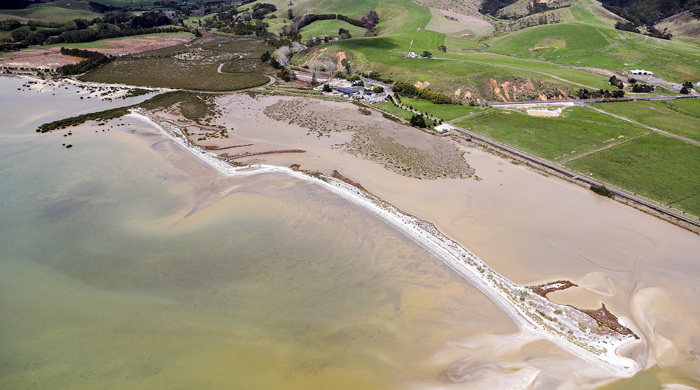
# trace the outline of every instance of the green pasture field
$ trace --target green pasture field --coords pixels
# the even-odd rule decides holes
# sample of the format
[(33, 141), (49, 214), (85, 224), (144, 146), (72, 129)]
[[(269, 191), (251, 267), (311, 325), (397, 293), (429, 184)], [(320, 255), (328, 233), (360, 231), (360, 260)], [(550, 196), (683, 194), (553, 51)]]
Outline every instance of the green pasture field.
[[(410, 112), (399, 107), (395, 106), (390, 102), (382, 102), (384, 103), (379, 103), (375, 105), (376, 107), (393, 114), (408, 121), (411, 119), (414, 114)], [(425, 118), (426, 124), (430, 127), (435, 126), (435, 121), (429, 118)]]
[(237, 7), (239, 10), (248, 9), (252, 9), (253, 5), (259, 3), (265, 3), (274, 4), (278, 10), (274, 13), (278, 18), (282, 17), (287, 18), (287, 9), (292, 8), (295, 15), (301, 15), (305, 13), (325, 14), (328, 13), (338, 13), (355, 18), (359, 18), (365, 15), (371, 10), (376, 10), (378, 4), (383, 0), (326, 0), (321, 2), (316, 0), (295, 0), (290, 7), (289, 0), (259, 0), (254, 2)]
[(69, 22), (75, 19), (91, 19), (101, 16), (99, 14), (83, 10), (76, 10), (50, 6), (43, 6), (16, 10), (0, 10), (0, 19), (6, 19), (16, 17), (26, 19), (36, 19), (49, 22), (55, 22), (60, 23)]
[(419, 5), (409, 0), (381, 0), (375, 10), (377, 11), (380, 17), (378, 27), (381, 35), (412, 35), (420, 30), (424, 30), (432, 18), (432, 15), (429, 8), (424, 6)]
[(700, 117), (700, 99), (696, 98), (688, 98), (684, 99), (677, 99), (670, 101), (671, 107), (675, 108), (680, 109), (683, 113), (696, 116), (696, 117)]
[(668, 41), (613, 29), (579, 22), (573, 22), (533, 27), (488, 40), (490, 52), (548, 61), (575, 66), (602, 68), (617, 71), (622, 71), (637, 68), (647, 69), (670, 81), (677, 81), (700, 78), (700, 67), (694, 61), (700, 61), (700, 47), (673, 41)]
[(484, 114), (460, 121), (456, 125), (484, 135), (495, 140), (512, 146), (534, 155), (555, 161), (560, 157), (572, 157), (606, 145), (605, 141), (609, 143), (618, 142), (624, 139), (640, 135), (648, 131), (644, 128), (586, 108), (578, 107), (565, 108), (560, 117), (534, 117), (517, 111), (494, 109), (490, 110)]
[[(448, 53), (457, 54), (463, 54), (468, 53), (470, 56), (476, 50), (480, 50), (482, 46), (475, 40), (467, 38), (460, 38), (447, 35), (445, 38), (444, 44), (446, 47)], [(444, 53), (439, 53), (439, 52), (434, 55), (442, 57)]]
[(664, 101), (638, 101), (636, 102), (601, 103), (594, 104), (595, 107), (611, 113), (619, 115), (650, 126), (693, 139), (700, 141), (700, 118), (674, 111), (670, 105)]
[[(489, 63), (491, 61), (501, 59), (511, 63), (519, 61), (502, 56), (489, 55), (491, 59), (480, 56), (464, 56), (465, 61), (430, 59), (410, 59), (404, 57), (404, 49), (410, 42), (410, 37), (406, 36), (351, 39), (327, 44), (328, 53), (342, 51), (350, 52), (355, 71), (373, 70), (394, 80), (419, 81), (429, 81), (433, 90), (451, 92), (459, 88), (476, 91), (482, 96), (488, 96), (490, 86), (489, 79), (524, 78), (532, 78), (540, 80), (562, 89), (573, 91), (582, 87), (572, 84), (526, 69)], [(556, 70), (546, 70), (553, 74), (558, 73), (567, 80), (577, 75), (576, 81), (603, 87), (608, 83), (601, 77), (588, 72), (556, 66)], [(426, 31), (421, 40), (415, 40), (414, 44), (427, 41), (435, 33)], [(299, 64), (303, 64), (305, 59), (302, 53), (293, 59)], [(524, 64), (530, 68), (536, 68), (533, 60)], [(435, 50), (430, 50), (434, 55), (445, 56)], [(460, 56), (446, 55), (452, 58)], [(419, 49), (414, 52), (423, 53)]]
[(566, 163), (565, 166), (583, 173), (593, 173), (593, 178), (599, 179), (689, 213), (700, 216), (700, 148), (677, 139), (656, 133), (652, 133)]
[[(190, 42), (189, 46), (178, 45), (133, 55), (122, 57), (82, 76), (81, 80), (109, 83), (121, 83), (140, 86), (175, 88), (202, 91), (233, 91), (257, 86), (267, 83), (269, 79), (264, 74), (266, 66), (259, 60), (262, 53), (268, 49), (259, 38), (216, 35), (202, 37)], [(222, 63), (222, 73), (217, 72)], [(237, 54), (244, 56), (241, 60)]]
[(375, 104), (375, 107), (379, 108), (385, 111), (393, 114), (408, 121), (410, 120), (413, 114), (408, 111), (396, 106), (390, 102), (385, 102), (381, 103)]
[(423, 99), (401, 98), (401, 101), (404, 106), (411, 107), (415, 110), (427, 113), (444, 121), (449, 121), (469, 115), (476, 112), (480, 112), (482, 110), (466, 105), (440, 104), (435, 104), (427, 100)]
[(347, 29), (352, 37), (364, 37), (366, 29), (359, 27), (353, 25), (341, 20), (334, 19), (332, 20), (318, 20), (305, 27), (300, 30), (301, 35), (305, 38), (312, 36), (331, 35), (337, 35), (340, 28)]

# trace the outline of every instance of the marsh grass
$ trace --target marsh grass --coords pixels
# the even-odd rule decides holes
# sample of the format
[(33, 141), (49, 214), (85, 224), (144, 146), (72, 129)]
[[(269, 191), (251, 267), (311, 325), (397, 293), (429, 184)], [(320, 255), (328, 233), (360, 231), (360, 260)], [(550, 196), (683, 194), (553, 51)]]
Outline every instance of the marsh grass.
[[(122, 83), (132, 85), (183, 89), (201, 91), (233, 91), (257, 86), (267, 83), (269, 79), (264, 75), (265, 67), (260, 61), (260, 57), (267, 48), (263, 44), (261, 39), (252, 37), (239, 37), (220, 35), (208, 35), (183, 44), (159, 49), (138, 54), (122, 57), (81, 77), (82, 80), (109, 83)], [(222, 74), (218, 72), (220, 65)]]
[[(393, 138), (385, 135), (380, 122), (350, 121), (339, 115), (330, 117), (312, 110), (313, 100), (281, 100), (265, 108), (264, 113), (271, 118), (308, 129), (307, 135), (320, 137), (330, 137), (332, 132), (352, 132), (351, 141), (333, 146), (352, 154), (377, 163), (389, 170), (408, 177), (431, 180), (442, 178), (464, 178), (471, 177), (474, 171), (464, 158), (463, 154), (453, 145), (447, 142), (439, 142), (424, 148), (408, 146)], [(358, 118), (365, 116), (355, 111)], [(412, 131), (419, 131), (406, 127)]]

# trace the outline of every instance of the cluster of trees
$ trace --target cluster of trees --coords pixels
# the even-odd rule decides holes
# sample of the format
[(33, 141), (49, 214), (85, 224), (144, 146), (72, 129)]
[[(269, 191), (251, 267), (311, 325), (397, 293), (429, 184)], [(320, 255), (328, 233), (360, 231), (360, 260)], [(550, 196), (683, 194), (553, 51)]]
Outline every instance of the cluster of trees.
[(341, 14), (305, 14), (297, 17), (292, 21), (290, 29), (291, 32), (297, 32), (312, 23), (318, 20), (329, 20), (336, 19), (344, 21), (355, 26), (369, 29), (374, 28), (378, 22), (379, 18), (378, 14), (374, 11), (369, 11), (369, 13), (360, 20), (354, 19)]
[(275, 5), (267, 3), (259, 3), (253, 5), (253, 9), (252, 18), (255, 19), (262, 19), (270, 13), (277, 11), (277, 7)]
[(616, 87), (620, 89), (623, 89), (624, 87), (624, 83), (614, 75), (613, 75), (608, 80), (611, 85)]
[(610, 91), (606, 90), (590, 91), (584, 88), (585, 89), (579, 89), (575, 94), (581, 99), (587, 99), (610, 98), (620, 98), (624, 97), (625, 93), (623, 90)]
[(691, 89), (693, 88), (693, 86), (692, 82), (688, 81), (686, 81), (682, 84), (682, 88), (680, 89), (680, 93), (683, 94), (689, 94)]
[(700, 3), (696, 0), (601, 0), (601, 2), (606, 9), (638, 25), (644, 24), (650, 26), (665, 18), (684, 11), (690, 10), (694, 11), (699, 9)]
[(590, 190), (602, 196), (613, 198), (615, 194), (604, 186), (600, 185), (590, 185)]
[[(660, 30), (652, 26), (647, 26), (645, 35), (651, 36), (657, 38), (668, 40), (672, 38), (673, 34), (667, 30), (669, 29)], [(632, 32), (639, 34), (644, 34), (639, 30), (639, 26), (633, 22), (622, 22), (618, 21), (615, 25), (615, 29)]]
[(631, 32), (639, 34), (641, 34), (641, 31), (637, 28), (637, 24), (633, 22), (625, 22), (619, 21), (615, 24), (614, 28), (619, 30)]
[(394, 92), (401, 94), (408, 97), (416, 97), (428, 100), (436, 104), (451, 104), (452, 100), (451, 96), (440, 92), (434, 92), (427, 89), (417, 87), (407, 82), (402, 81), (398, 81), (392, 88)]
[(652, 92), (654, 91), (654, 87), (650, 85), (641, 83), (635, 83), (632, 88), (632, 92), (641, 93)]
[(263, 63), (267, 63), (271, 66), (276, 69), (282, 69), (283, 65), (275, 58), (271, 55), (269, 51), (267, 51), (261, 55), (261, 60)]
[(375, 71), (371, 71), (367, 73), (366, 72), (366, 77), (370, 79), (385, 83), (386, 84), (392, 84), (394, 81), (390, 78), (381, 76), (381, 74)]
[(648, 35), (653, 37), (662, 39), (669, 40), (672, 38), (672, 33), (667, 30), (669, 29), (665, 28), (663, 29), (665, 30), (660, 30), (652, 26), (647, 26), (646, 29), (647, 33), (644, 35)]
[(377, 24), (379, 20), (379, 17), (375, 10), (370, 10), (367, 15), (361, 18), (361, 22), (363, 22), (363, 27), (369, 30), (374, 28)]
[(282, 79), (287, 82), (292, 81), (290, 80), (295, 79), (295, 77), (294, 73), (289, 70), (288, 68), (284, 67), (283, 66), (277, 74), (277, 77)]
[(339, 28), (338, 35), (341, 40), (352, 38), (351, 34), (350, 34), (349, 30), (343, 28)]
[(236, 23), (229, 27), (224, 27), (220, 29), (221, 32), (230, 33), (237, 35), (248, 35), (265, 36), (268, 32), (267, 28), (268, 24), (258, 20), (254, 22), (250, 22), (244, 21)]
[(412, 126), (420, 128), (426, 128), (427, 124), (424, 116), (422, 115), (413, 115), (409, 121)]
[(518, 0), (484, 0), (479, 11), (480, 13), (495, 16), (498, 11), (503, 8), (517, 1)]
[(10, 35), (13, 41), (19, 43), (24, 46), (28, 45), (89, 42), (102, 39), (154, 33), (159, 32), (172, 32), (181, 31), (181, 28), (174, 27), (159, 29), (155, 27), (171, 24), (172, 20), (161, 12), (146, 12), (139, 15), (132, 15), (123, 11), (113, 11), (106, 13), (103, 17), (90, 20), (82, 19), (76, 19), (69, 23), (64, 24), (48, 23), (37, 24), (36, 22), (31, 22), (26, 25), (8, 22), (1, 25), (11, 31)]
[(61, 54), (77, 57), (84, 58), (86, 59), (76, 64), (64, 65), (56, 69), (56, 72), (61, 75), (71, 75), (83, 73), (96, 68), (110, 61), (110, 57), (98, 52), (78, 49), (73, 49), (62, 47), (60, 50)]

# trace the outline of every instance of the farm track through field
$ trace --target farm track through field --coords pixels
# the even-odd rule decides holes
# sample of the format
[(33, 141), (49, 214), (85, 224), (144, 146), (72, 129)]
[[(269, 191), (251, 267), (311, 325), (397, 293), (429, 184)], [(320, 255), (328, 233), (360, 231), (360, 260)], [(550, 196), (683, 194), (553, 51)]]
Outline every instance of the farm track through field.
[(557, 162), (563, 165), (563, 164), (589, 155), (606, 149), (621, 145), (625, 143), (633, 140), (647, 135), (653, 131), (649, 131), (647, 132), (633, 137), (627, 138), (620, 142), (611, 143), (602, 147), (591, 150), (565, 159), (559, 160)]
[(641, 123), (619, 115), (610, 113), (598, 108), (588, 105), (584, 103), (583, 105), (594, 110), (599, 112), (616, 118), (625, 121), (632, 123), (636, 125), (641, 126), (648, 129), (671, 137), (676, 138), (684, 142), (692, 144), (700, 147), (700, 142), (686, 137), (663, 130)]

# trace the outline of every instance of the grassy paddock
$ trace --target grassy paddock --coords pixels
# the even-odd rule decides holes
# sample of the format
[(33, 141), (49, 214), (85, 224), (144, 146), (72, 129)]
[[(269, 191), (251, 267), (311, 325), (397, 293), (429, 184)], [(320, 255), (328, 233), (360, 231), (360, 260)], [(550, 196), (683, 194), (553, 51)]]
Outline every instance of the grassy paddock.
[(627, 138), (642, 134), (648, 130), (638, 126), (589, 109), (578, 107), (572, 107), (564, 110), (561, 117), (534, 117), (520, 112), (494, 109), (484, 114), (458, 122), (457, 125), (485, 135), (490, 138), (515, 147), (537, 156), (552, 160), (575, 156), (580, 154), (605, 145), (604, 141), (614, 142), (621, 140), (620, 136)]
[(382, 102), (384, 103), (379, 103), (375, 105), (376, 107), (393, 114), (397, 116), (406, 120), (410, 120), (413, 114), (405, 110), (394, 105), (390, 102)]
[(352, 25), (344, 21), (335, 19), (333, 20), (319, 20), (314, 22), (300, 30), (301, 35), (305, 38), (312, 36), (329, 35), (337, 35), (340, 28), (348, 30), (352, 37), (364, 37), (366, 29)]
[(700, 174), (697, 169), (700, 165), (700, 148), (673, 138), (656, 133), (647, 135), (605, 150), (594, 153), (569, 162), (565, 166), (583, 173), (593, 173), (592, 177), (608, 182), (636, 193), (698, 216), (700, 215)]
[(684, 113), (700, 117), (700, 99), (696, 98), (690, 99), (677, 99), (670, 102), (671, 106), (678, 109)]
[(42, 6), (36, 7), (15, 10), (0, 10), (0, 19), (4, 19), (16, 17), (27, 19), (38, 19), (44, 21), (62, 23), (69, 22), (75, 19), (91, 19), (101, 16), (99, 14), (84, 10), (79, 10), (69, 9), (51, 6)]
[(407, 106), (411, 106), (418, 111), (427, 113), (444, 121), (449, 121), (466, 116), (478, 111), (480, 110), (467, 105), (436, 104), (424, 99), (401, 98), (403, 105)]
[(593, 67), (621, 71), (636, 68), (651, 69), (660, 76), (675, 81), (700, 78), (700, 67), (695, 64), (695, 60), (700, 60), (700, 47), (673, 41), (667, 41), (612, 29), (608, 27), (581, 22), (571, 22), (551, 25), (538, 26), (515, 32), (501, 37), (493, 38), (488, 41), (491, 52), (533, 59), (545, 60), (568, 65)]
[[(408, 121), (412, 118), (414, 114), (408, 111), (393, 105), (391, 102), (383, 102), (385, 103), (380, 103), (376, 105), (376, 107), (393, 114), (404, 119)], [(430, 127), (436, 126), (436, 122), (429, 118), (425, 118), (426, 124)]]
[[(678, 112), (673, 110), (669, 103), (662, 101), (639, 101), (637, 102), (611, 103), (603, 103), (595, 104), (596, 107), (605, 111), (635, 120), (635, 121), (693, 139), (700, 141), (700, 118)], [(679, 103), (693, 110), (692, 103)], [(699, 104), (695, 103), (695, 110), (698, 110)], [(696, 99), (681, 99), (684, 100), (698, 100)]]

